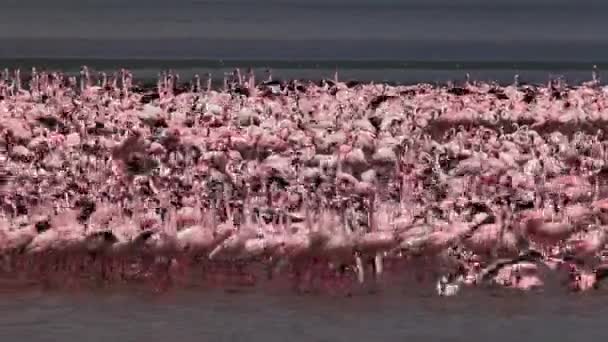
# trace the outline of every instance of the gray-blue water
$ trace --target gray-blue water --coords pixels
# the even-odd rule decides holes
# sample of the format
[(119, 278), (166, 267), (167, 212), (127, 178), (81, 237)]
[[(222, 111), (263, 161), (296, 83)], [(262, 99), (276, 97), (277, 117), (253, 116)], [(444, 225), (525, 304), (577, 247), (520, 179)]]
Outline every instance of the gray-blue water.
[[(467, 71), (477, 78), (507, 81), (517, 72), (530, 81), (544, 81), (551, 74), (565, 74), (574, 81), (588, 79), (592, 64), (608, 67), (608, 20), (608, 2), (596, 0), (308, 0), (52, 0), (3, 0), (0, 6), (0, 65), (28, 67), (34, 64), (58, 64), (64, 69), (77, 68), (81, 63), (109, 66), (97, 59), (154, 59), (156, 63), (149, 68), (135, 67), (137, 75), (154, 76), (159, 68), (171, 68), (187, 74), (214, 71), (217, 78), (231, 67), (216, 66), (220, 61), (239, 60), (238, 66), (249, 67), (255, 59), (284, 77), (316, 78), (331, 76), (336, 68), (342, 71), (345, 78), (407, 82), (444, 80), (450, 78), (462, 78)], [(117, 61), (108, 67), (115, 68), (125, 61)]]
[(347, 298), (316, 295), (300, 296), (286, 293), (248, 292), (233, 294), (199, 291), (182, 292), (162, 295), (132, 292), (75, 293), (55, 293), (3, 294), (0, 298), (0, 341), (182, 341), (332, 341), (492, 341), (497, 342), (528, 341), (603, 341), (608, 335), (604, 321), (607, 314), (606, 295), (597, 293), (589, 295), (519, 294), (490, 295), (485, 292), (450, 298), (442, 298), (401, 293), (364, 295)]

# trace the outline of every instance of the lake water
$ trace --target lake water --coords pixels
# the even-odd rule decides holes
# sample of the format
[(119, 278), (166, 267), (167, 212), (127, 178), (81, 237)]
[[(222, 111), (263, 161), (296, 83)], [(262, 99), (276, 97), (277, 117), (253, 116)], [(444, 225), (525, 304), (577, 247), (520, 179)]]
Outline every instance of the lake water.
[(393, 265), (379, 283), (368, 282), (362, 287), (353, 286), (348, 290), (339, 290), (334, 286), (325, 289), (318, 283), (311, 292), (295, 291), (287, 278), (266, 279), (254, 268), (249, 270), (258, 278), (256, 285), (242, 283), (236, 278), (225, 278), (221, 284), (205, 281), (195, 272), (189, 282), (162, 289), (149, 282), (107, 286), (95, 281), (75, 282), (66, 279), (50, 278), (42, 285), (26, 281), (0, 280), (0, 341), (155, 341), (278, 341), (430, 341), (503, 342), (540, 340), (563, 341), (599, 341), (608, 336), (604, 321), (608, 311), (608, 292), (600, 290), (582, 294), (569, 293), (552, 273), (545, 274), (546, 285), (541, 292), (522, 293), (496, 288), (466, 288), (456, 297), (438, 297), (434, 292), (433, 280), (437, 276), (408, 271), (414, 264), (400, 266), (401, 272)]
[(466, 294), (460, 297), (440, 298), (429, 295), (413, 295), (404, 290), (385, 294), (361, 295), (350, 297), (259, 292), (227, 293), (219, 291), (183, 291), (161, 295), (144, 292), (57, 293), (35, 292), (24, 294), (7, 293), (0, 296), (0, 341), (182, 341), (374, 341), (533, 341), (599, 341), (608, 337), (604, 321), (608, 311), (605, 303), (608, 298), (605, 294), (578, 295), (552, 294), (491, 294), (479, 292)]
[[(435, 81), (464, 77), (466, 72), (479, 79), (495, 79), (506, 82), (517, 72), (527, 81), (544, 82), (550, 74), (566, 74), (572, 81), (588, 80), (592, 64), (608, 68), (608, 21), (603, 19), (608, 12), (608, 3), (601, 0), (462, 0), (457, 2), (448, 0), (186, 0), (103, 0), (4, 0), (0, 12), (0, 64), (8, 66), (55, 65), (71, 70), (84, 63), (102, 70), (132, 63), (138, 77), (153, 78), (159, 68), (170, 68), (186, 75), (211, 71), (218, 79), (234, 65), (271, 67), (279, 77), (319, 78), (332, 76), (336, 68), (348, 79), (406, 82)], [(147, 69), (142, 59), (154, 59)], [(222, 67), (221, 63), (228, 63), (231, 67)]]

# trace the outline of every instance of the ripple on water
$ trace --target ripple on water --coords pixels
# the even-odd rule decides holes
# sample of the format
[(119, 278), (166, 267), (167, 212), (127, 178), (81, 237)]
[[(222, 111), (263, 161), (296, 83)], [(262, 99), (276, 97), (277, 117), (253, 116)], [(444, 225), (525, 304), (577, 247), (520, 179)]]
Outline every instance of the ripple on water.
[[(188, 341), (214, 340), (247, 341), (352, 341), (420, 339), (459, 341), (478, 341), (490, 339), (494, 341), (511, 341), (515, 338), (529, 340), (533, 338), (550, 339), (560, 341), (597, 340), (608, 335), (605, 329), (600, 329), (608, 310), (602, 303), (606, 297), (604, 293), (577, 295), (538, 292), (525, 294), (497, 293), (491, 294), (485, 291), (465, 291), (462, 296), (443, 298), (432, 296), (413, 296), (396, 293), (356, 294), (351, 297), (316, 295), (300, 295), (254, 291), (232, 294), (217, 290), (204, 292), (186, 290), (162, 295), (121, 290), (92, 292), (77, 294), (46, 292), (0, 296), (0, 341), (78, 340), (100, 341), (109, 339), (159, 341), (173, 340)], [(568, 327), (558, 331), (555, 326)]]

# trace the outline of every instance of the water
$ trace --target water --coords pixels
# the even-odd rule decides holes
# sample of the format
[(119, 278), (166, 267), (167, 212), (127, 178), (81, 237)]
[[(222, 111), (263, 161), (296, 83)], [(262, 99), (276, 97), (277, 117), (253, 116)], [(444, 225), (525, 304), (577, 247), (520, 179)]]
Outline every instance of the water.
[(153, 78), (159, 67), (175, 69), (187, 78), (194, 73), (213, 72), (217, 79), (230, 69), (217, 63), (235, 61), (230, 65), (272, 67), (280, 77), (322, 78), (332, 76), (336, 68), (344, 72), (344, 78), (398, 82), (441, 81), (450, 78), (463, 78), (466, 72), (479, 79), (496, 79), (503, 82), (510, 81), (515, 73), (532, 82), (544, 82), (549, 74), (565, 74), (573, 81), (588, 80), (592, 64), (608, 64), (608, 41), (605, 37), (608, 25), (603, 16), (608, 12), (608, 3), (601, 0), (492, 0), (462, 0), (457, 2), (446, 0), (222, 0), (132, 0), (128, 2), (117, 0), (4, 0), (0, 13), (0, 65), (14, 65), (14, 58), (19, 58), (21, 67), (30, 67), (44, 58), (69, 70), (85, 63), (98, 69), (118, 66), (147, 59), (151, 67), (133, 66), (138, 77)]
[[(335, 69), (340, 69), (340, 78), (400, 82), (443, 81), (470, 73), (473, 78), (509, 81), (516, 72), (530, 82), (543, 82), (549, 74), (564, 74), (573, 82), (589, 79), (591, 64), (608, 67), (607, 2), (602, 0), (309, 0), (171, 0), (3, 0), (0, 9), (0, 65), (25, 68), (36, 66), (75, 72), (84, 63), (98, 70), (110, 70), (127, 65), (139, 78), (152, 79), (160, 69), (175, 69), (185, 78), (194, 73), (212, 72), (216, 78), (235, 67), (255, 66), (260, 74), (267, 66), (273, 68), (276, 76), (306, 78), (332, 77)], [(523, 341), (538, 340), (567, 341), (598, 341), (608, 336), (603, 320), (608, 314), (605, 293), (569, 295), (562, 293), (525, 294), (473, 292), (454, 298), (436, 298), (431, 292), (413, 293), (404, 286), (396, 290), (347, 298), (325, 295), (296, 295), (288, 291), (250, 291), (227, 293), (216, 290), (179, 291), (161, 295), (138, 291), (33, 292), (0, 294), (0, 341), (8, 341), (320, 341)]]
[(389, 341), (524, 341), (599, 341), (608, 336), (604, 323), (608, 310), (604, 304), (607, 296), (599, 294), (578, 296), (574, 295), (526, 294), (493, 295), (476, 293), (446, 299), (430, 296), (413, 296), (401, 293), (364, 295), (349, 298), (307, 295), (257, 293), (183, 292), (162, 295), (114, 292), (75, 294), (48, 293), (8, 294), (0, 296), (0, 341), (183, 341)]

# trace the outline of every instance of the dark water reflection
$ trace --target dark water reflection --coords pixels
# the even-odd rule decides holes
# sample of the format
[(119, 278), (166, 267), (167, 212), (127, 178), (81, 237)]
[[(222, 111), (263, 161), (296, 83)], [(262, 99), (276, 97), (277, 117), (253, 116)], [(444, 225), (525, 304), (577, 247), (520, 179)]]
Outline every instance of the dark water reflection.
[(569, 295), (553, 293), (514, 294), (478, 292), (469, 292), (460, 297), (444, 299), (428, 295), (415, 296), (398, 290), (370, 295), (361, 294), (350, 297), (319, 295), (298, 295), (286, 292), (272, 293), (260, 290), (230, 294), (218, 290), (169, 292), (161, 295), (143, 291), (114, 291), (91, 293), (34, 292), (27, 294), (3, 294), (0, 298), (0, 341), (7, 341), (209, 341), (390, 341), (529, 341), (533, 339), (563, 341), (597, 341), (608, 335), (603, 321), (608, 312), (605, 303), (608, 295), (600, 293), (585, 295)]

